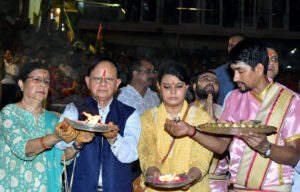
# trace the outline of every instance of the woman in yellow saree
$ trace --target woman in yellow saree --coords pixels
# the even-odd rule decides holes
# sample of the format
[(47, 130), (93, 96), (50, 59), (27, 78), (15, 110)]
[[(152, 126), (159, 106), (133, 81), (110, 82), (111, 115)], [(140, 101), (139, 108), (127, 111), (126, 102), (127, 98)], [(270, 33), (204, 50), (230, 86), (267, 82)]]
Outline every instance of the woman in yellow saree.
[[(154, 107), (146, 111), (141, 117), (142, 128), (138, 150), (140, 163), (143, 175), (141, 181), (146, 191), (164, 191), (164, 188), (155, 188), (151, 186), (144, 186), (145, 177), (150, 176), (164, 174), (172, 174), (185, 173), (192, 177), (193, 182), (187, 185), (173, 190), (176, 191), (186, 190), (192, 192), (206, 192), (210, 190), (207, 173), (213, 153), (202, 146), (197, 142), (192, 139), (196, 131), (196, 130), (188, 136), (179, 138), (174, 138), (167, 133), (164, 129), (164, 126), (166, 119), (174, 120), (179, 118), (195, 126), (205, 123), (211, 119), (205, 111), (195, 107), (189, 107), (185, 99), (189, 81), (185, 71), (181, 66), (175, 65), (168, 65), (162, 69), (158, 77), (158, 86), (162, 98), (162, 102), (159, 107)], [(173, 140), (175, 141), (171, 147)]]

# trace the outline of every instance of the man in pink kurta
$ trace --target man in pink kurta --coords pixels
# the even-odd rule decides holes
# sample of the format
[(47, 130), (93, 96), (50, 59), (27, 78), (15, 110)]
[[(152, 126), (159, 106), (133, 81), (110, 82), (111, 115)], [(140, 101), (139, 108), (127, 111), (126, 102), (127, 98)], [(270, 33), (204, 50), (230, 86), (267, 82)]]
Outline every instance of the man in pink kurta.
[[(249, 91), (245, 93), (241, 93), (238, 89), (230, 93), (225, 102), (225, 106), (222, 114), (219, 121), (227, 121), (229, 122), (238, 123), (242, 120), (252, 120), (256, 119), (256, 116), (261, 105), (261, 100), (256, 97)], [(280, 136), (280, 145), (283, 146), (285, 145), (285, 140), (288, 140), (296, 136), (298, 139), (300, 136), (300, 104), (299, 99), (297, 95), (294, 96), (297, 97), (293, 100), (288, 114), (285, 120), (281, 135)], [(235, 183), (235, 181), (243, 150), (246, 144), (241, 138), (234, 136), (229, 149), (230, 151), (230, 171), (231, 175), (230, 179), (230, 183)], [(277, 185), (280, 185), (279, 181), (278, 164), (272, 160), (264, 185), (265, 187)], [(282, 176), (284, 184), (292, 184), (293, 176), (293, 170), (292, 166), (284, 165), (282, 167)]]
[[(254, 39), (247, 39), (242, 41), (235, 47), (231, 50), (230, 55), (232, 62), (231, 67), (234, 72), (234, 80), (239, 88), (230, 93), (225, 102), (225, 105), (219, 121), (226, 121), (232, 123), (239, 123), (244, 120), (260, 120), (262, 124), (277, 127), (277, 133), (268, 135), (265, 133), (249, 132), (239, 133), (232, 136), (215, 136), (206, 134), (202, 132), (197, 132), (193, 139), (195, 140), (215, 153), (222, 154), (228, 149), (230, 154), (230, 163), (229, 170), (231, 174), (230, 182), (233, 186), (234, 190), (242, 192), (250, 191), (287, 192), (291, 191), (293, 172), (293, 166), (297, 165), (299, 160), (300, 148), (300, 102), (299, 98), (280, 84), (270, 82), (267, 77), (268, 61), (268, 55), (267, 50), (263, 44), (259, 41)], [(193, 132), (195, 128), (182, 121), (175, 124), (171, 122), (165, 125), (165, 129), (173, 136), (186, 136)]]

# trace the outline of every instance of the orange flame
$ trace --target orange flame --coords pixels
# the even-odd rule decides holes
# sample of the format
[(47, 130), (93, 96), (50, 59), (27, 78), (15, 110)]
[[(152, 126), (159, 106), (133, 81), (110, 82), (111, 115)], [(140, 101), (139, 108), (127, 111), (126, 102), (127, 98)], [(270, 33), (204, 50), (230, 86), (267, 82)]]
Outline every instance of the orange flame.
[(95, 124), (99, 123), (101, 119), (99, 115), (92, 115), (88, 113), (84, 112), (81, 113), (84, 114), (87, 118), (86, 122), (91, 124)]

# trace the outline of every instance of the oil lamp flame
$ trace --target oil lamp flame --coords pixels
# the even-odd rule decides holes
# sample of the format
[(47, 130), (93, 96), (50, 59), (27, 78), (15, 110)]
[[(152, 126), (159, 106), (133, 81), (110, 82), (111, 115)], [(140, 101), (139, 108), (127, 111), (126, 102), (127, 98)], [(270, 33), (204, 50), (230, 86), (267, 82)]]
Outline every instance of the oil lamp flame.
[(88, 113), (84, 112), (81, 113), (84, 114), (87, 118), (86, 122), (91, 124), (95, 124), (99, 123), (101, 118), (100, 117), (99, 115), (92, 115)]
[(173, 181), (178, 181), (180, 178), (175, 174), (169, 174), (167, 175), (159, 176), (159, 180), (162, 181), (168, 182)]

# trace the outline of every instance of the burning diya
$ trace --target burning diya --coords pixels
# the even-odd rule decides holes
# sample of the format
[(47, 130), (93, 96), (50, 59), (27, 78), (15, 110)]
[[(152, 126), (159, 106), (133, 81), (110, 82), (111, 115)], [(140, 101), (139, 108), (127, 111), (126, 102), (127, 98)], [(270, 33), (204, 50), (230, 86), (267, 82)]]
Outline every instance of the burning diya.
[(150, 176), (146, 177), (146, 183), (155, 187), (162, 188), (176, 188), (185, 186), (191, 183), (193, 180), (191, 177), (191, 176), (183, 174), (167, 174), (163, 175), (155, 176)]
[(82, 113), (88, 118), (84, 121), (79, 121), (71, 120), (66, 118), (65, 121), (69, 124), (75, 129), (80, 130), (94, 132), (108, 132), (110, 131), (118, 128), (119, 127), (111, 122), (108, 124), (104, 124), (100, 123), (100, 116), (98, 115), (92, 115), (88, 113), (84, 112)]

